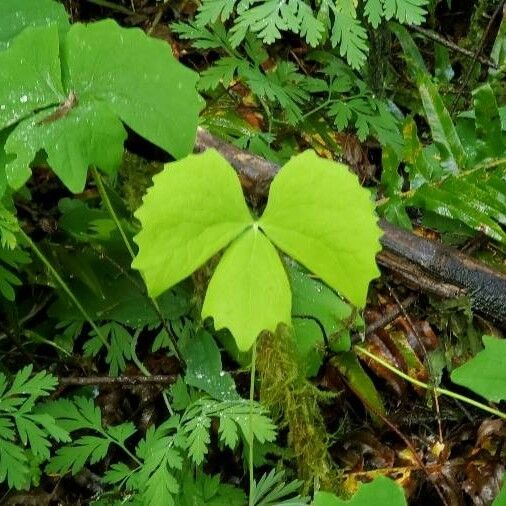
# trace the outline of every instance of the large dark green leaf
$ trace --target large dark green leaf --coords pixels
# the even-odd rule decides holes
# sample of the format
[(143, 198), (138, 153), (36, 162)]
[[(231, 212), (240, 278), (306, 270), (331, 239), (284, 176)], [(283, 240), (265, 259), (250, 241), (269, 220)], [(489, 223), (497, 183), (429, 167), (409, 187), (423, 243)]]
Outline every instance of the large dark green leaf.
[(68, 16), (63, 5), (53, 0), (2, 0), (0, 3), (0, 50), (4, 49), (8, 47), (9, 41), (27, 27), (34, 26), (45, 27), (51, 24), (56, 25), (62, 37), (69, 28)]
[(121, 160), (126, 132), (122, 124), (126, 124), (139, 134), (178, 158), (188, 154), (192, 149), (196, 132), (198, 114), (201, 104), (196, 88), (197, 74), (181, 65), (173, 56), (167, 43), (149, 37), (139, 29), (124, 29), (110, 19), (87, 25), (74, 24), (60, 42), (56, 24), (43, 27), (27, 27), (0, 55), (0, 77), (5, 85), (0, 88), (0, 128), (13, 124), (22, 119), (5, 142), (5, 152), (16, 157), (6, 165), (7, 180), (16, 190), (30, 178), (29, 166), (39, 151), (45, 152), (50, 165), (66, 186), (73, 192), (83, 191), (89, 166), (96, 166), (108, 172), (116, 170)]

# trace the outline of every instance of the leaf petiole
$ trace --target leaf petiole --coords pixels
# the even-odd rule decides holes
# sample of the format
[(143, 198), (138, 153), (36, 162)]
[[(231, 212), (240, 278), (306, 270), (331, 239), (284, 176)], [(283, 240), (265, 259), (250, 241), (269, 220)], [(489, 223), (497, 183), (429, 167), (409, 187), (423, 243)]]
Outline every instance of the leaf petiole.
[(20, 228), (19, 233), (29, 246), (33, 250), (35, 254), (48, 270), (51, 275), (60, 286), (70, 299), (84, 318), (90, 325), (107, 350), (109, 351), (110, 347), (107, 341), (99, 328), (95, 323), (92, 318), (81, 304), (68, 285), (59, 274), (44, 254), (25, 232)]
[(475, 400), (468, 397), (446, 389), (430, 385), (412, 377), (372, 353), (366, 349), (356, 344), (353, 349), (355, 350), (371, 359), (403, 379), (417, 386), (426, 390), (430, 390), (439, 395), (444, 395), (468, 404), (479, 409), (494, 415), (502, 419), (506, 420), (506, 413)]

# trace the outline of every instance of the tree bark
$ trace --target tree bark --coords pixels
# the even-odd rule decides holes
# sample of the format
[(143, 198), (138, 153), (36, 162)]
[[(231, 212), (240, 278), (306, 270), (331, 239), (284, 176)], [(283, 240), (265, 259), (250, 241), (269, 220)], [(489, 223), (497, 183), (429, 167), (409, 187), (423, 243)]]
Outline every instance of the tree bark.
[[(384, 232), (381, 241), (383, 249), (377, 256), (378, 263), (400, 277), (403, 281), (416, 288), (443, 297), (450, 298), (468, 295), (473, 309), (506, 329), (506, 275), (496, 271), (479, 261), (439, 242), (420, 237), (406, 230), (393, 226), (384, 220), (380, 220), (380, 225)], [(255, 208), (261, 208), (267, 197), (270, 183), (280, 167), (273, 163), (244, 151), (212, 135), (204, 129), (199, 128), (195, 147), (197, 153), (209, 148), (217, 149), (231, 164), (238, 174), (247, 198)]]

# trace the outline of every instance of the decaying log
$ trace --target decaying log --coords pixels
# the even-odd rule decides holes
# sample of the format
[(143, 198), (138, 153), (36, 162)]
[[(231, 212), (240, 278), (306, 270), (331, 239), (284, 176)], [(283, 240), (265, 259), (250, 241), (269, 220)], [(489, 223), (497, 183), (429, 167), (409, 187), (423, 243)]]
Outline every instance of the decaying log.
[[(438, 242), (420, 237), (408, 231), (401, 229), (381, 220), (380, 225), (384, 232), (381, 242), (383, 247), (377, 258), (379, 264), (388, 269), (407, 283), (423, 291), (447, 298), (469, 295), (473, 309), (506, 329), (506, 275), (498, 272), (471, 257)], [(215, 148), (230, 162), (237, 172), (246, 195), (253, 206), (260, 207), (266, 200), (270, 183), (279, 169), (278, 165), (239, 149), (232, 145), (215, 137), (205, 130), (198, 129), (195, 151), (200, 152), (208, 148)]]

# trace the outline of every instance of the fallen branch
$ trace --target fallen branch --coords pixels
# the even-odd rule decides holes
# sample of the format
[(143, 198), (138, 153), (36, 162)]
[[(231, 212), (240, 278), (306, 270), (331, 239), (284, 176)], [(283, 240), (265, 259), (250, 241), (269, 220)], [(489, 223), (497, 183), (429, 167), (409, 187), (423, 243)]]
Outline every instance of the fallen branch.
[(130, 387), (140, 385), (150, 385), (171, 384), (176, 382), (178, 375), (154, 375), (148, 376), (138, 375), (136, 376), (117, 376), (119, 377), (101, 376), (75, 377), (59, 377), (58, 381), (60, 385), (65, 387), (70, 386), (119, 386)]
[[(378, 255), (377, 260), (379, 264), (393, 272), (403, 280), (418, 289), (446, 298), (452, 298), (466, 295), (470, 297), (472, 308), (501, 326), (506, 328), (506, 275), (498, 272), (471, 257), (438, 242), (426, 239), (391, 225), (382, 219), (380, 225), (385, 233), (381, 240), (384, 249)], [(208, 148), (215, 148), (230, 162), (237, 172), (246, 195), (253, 206), (260, 207), (266, 200), (270, 183), (279, 169), (278, 165), (239, 149), (232, 145), (215, 137), (203, 129), (198, 129), (195, 151), (200, 152)]]

